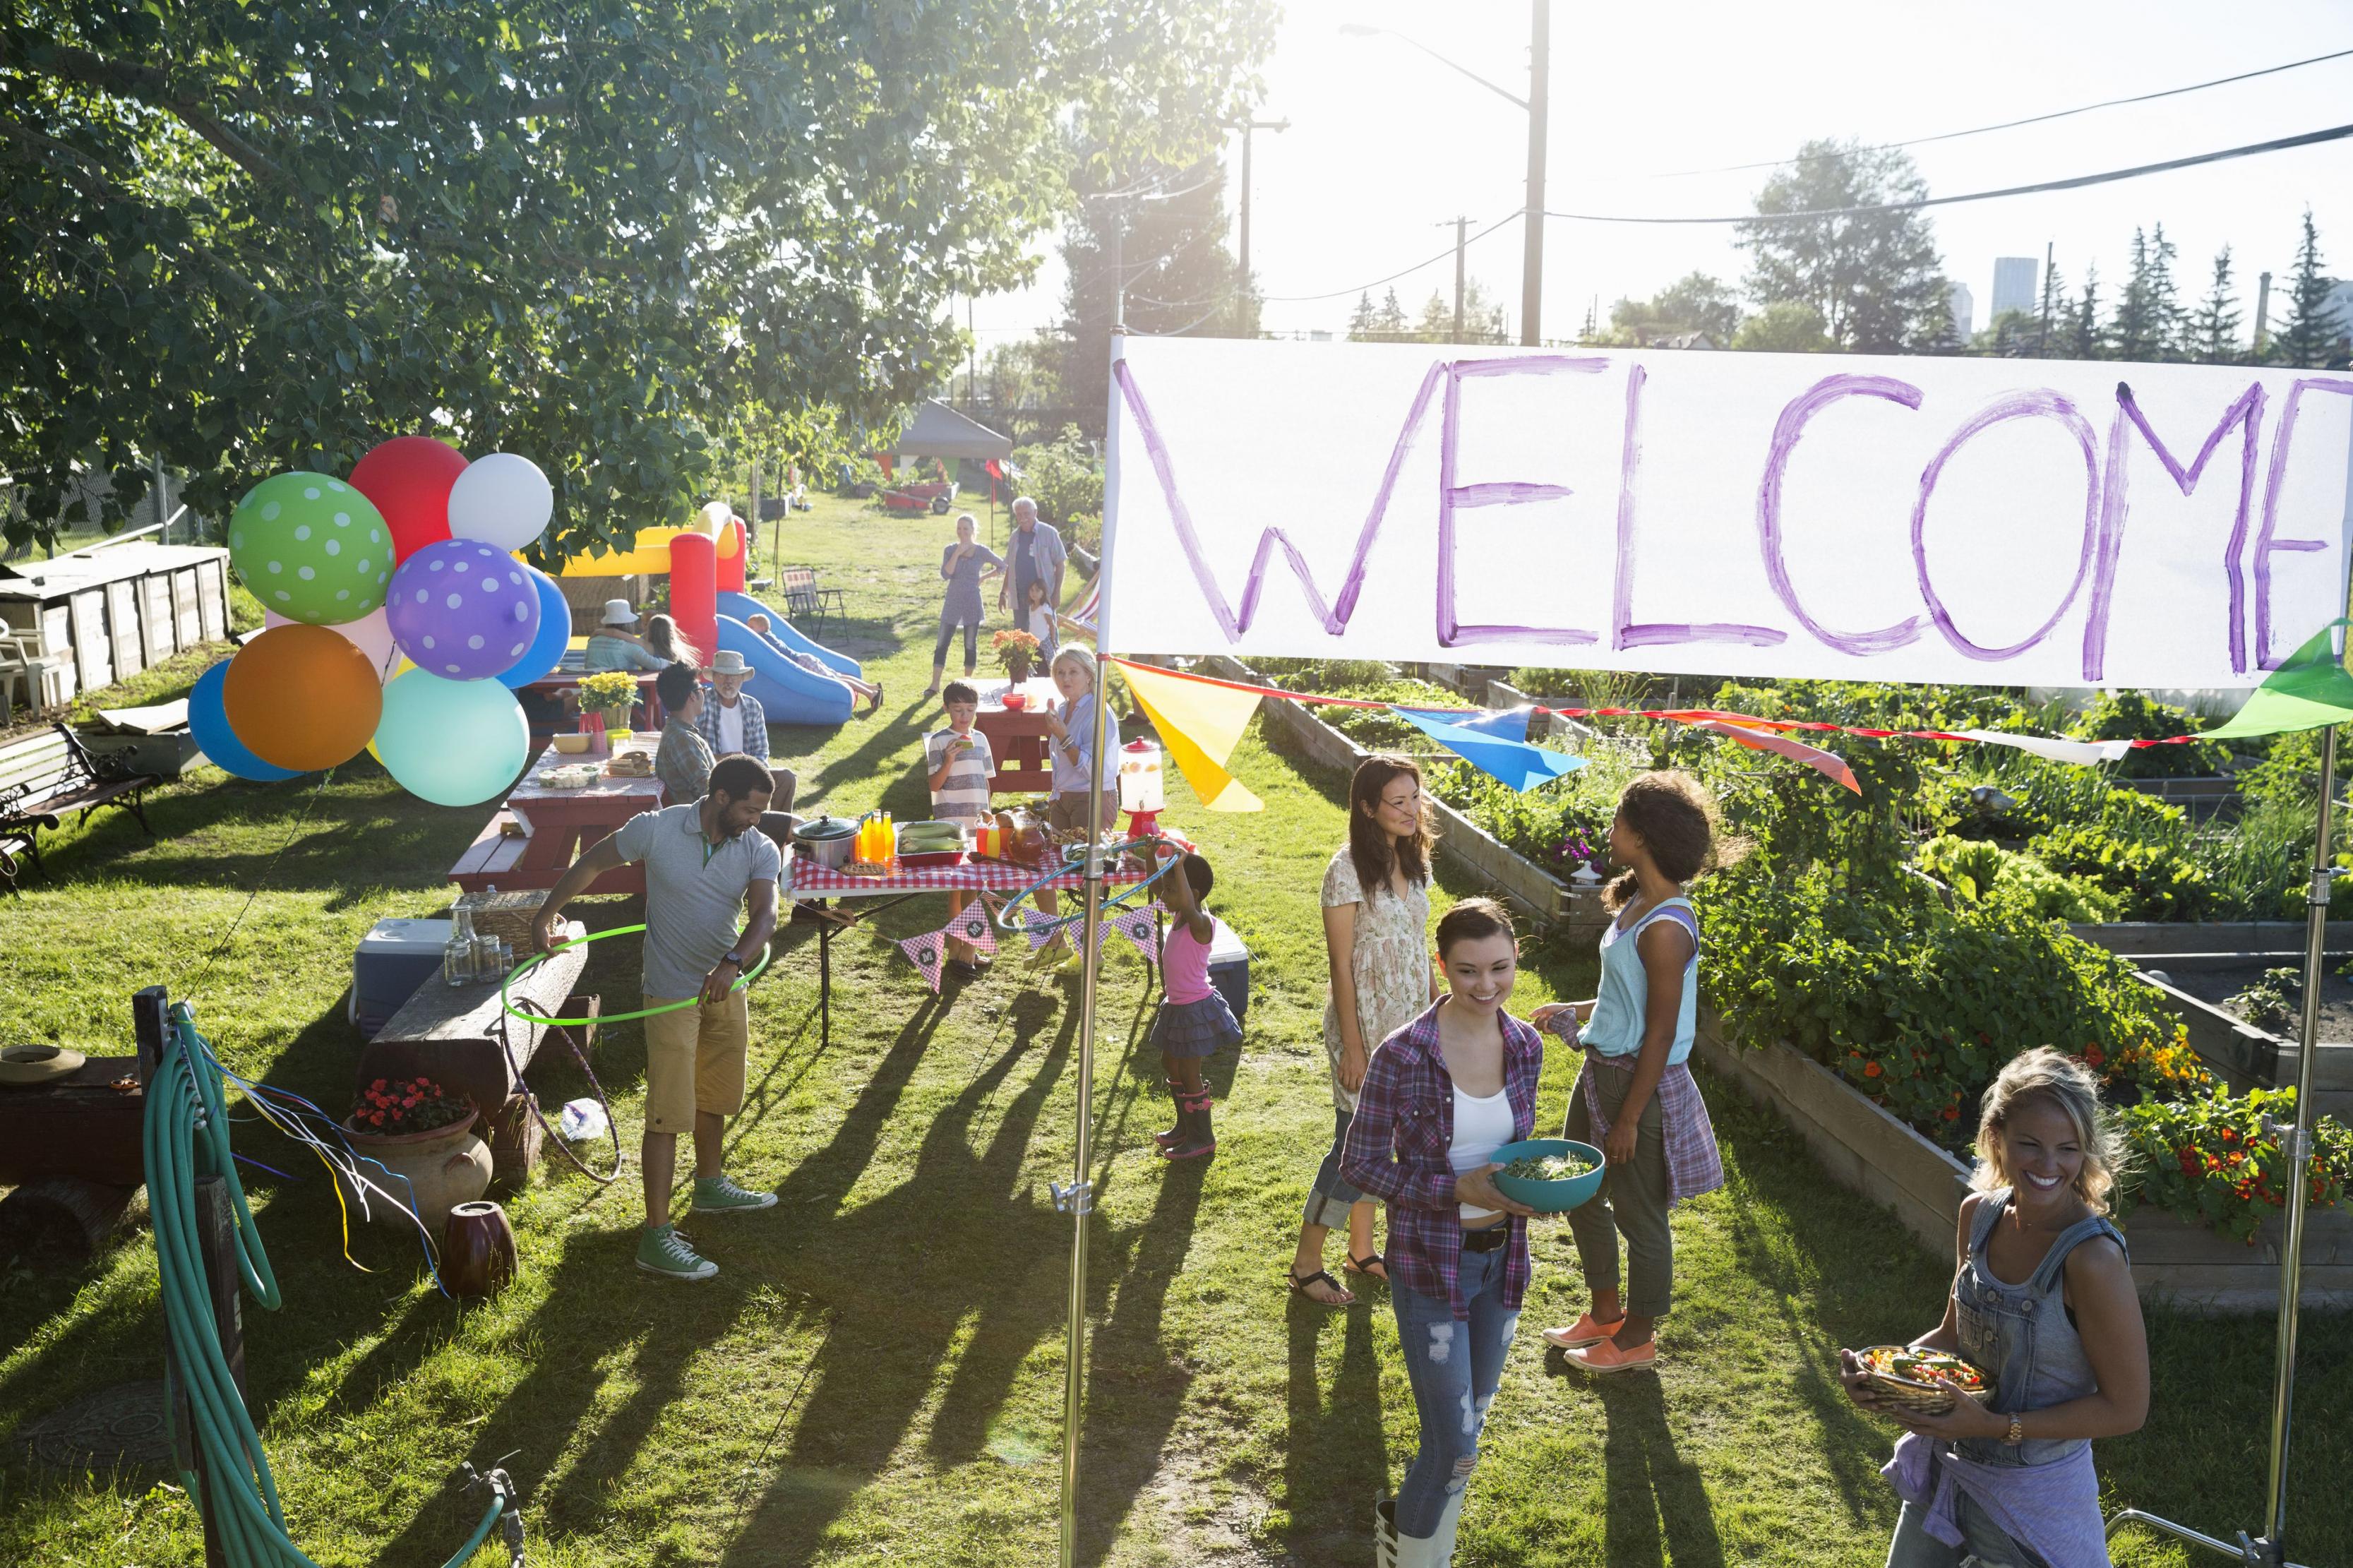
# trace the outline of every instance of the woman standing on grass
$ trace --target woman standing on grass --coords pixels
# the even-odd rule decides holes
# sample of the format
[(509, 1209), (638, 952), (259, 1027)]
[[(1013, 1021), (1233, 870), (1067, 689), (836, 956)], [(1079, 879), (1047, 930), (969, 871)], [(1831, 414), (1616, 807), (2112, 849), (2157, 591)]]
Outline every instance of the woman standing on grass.
[(1530, 1136), (1545, 1051), (1540, 1034), (1504, 1010), (1516, 979), (1517, 944), (1508, 914), (1492, 900), (1472, 899), (1455, 905), (1439, 922), (1436, 942), (1449, 992), (1377, 1047), (1366, 1068), (1341, 1162), (1346, 1180), (1388, 1201), (1394, 1314), (1419, 1423), (1419, 1448), (1393, 1500), (1376, 1503), (1377, 1561), (1401, 1568), (1445, 1568), (1450, 1563), (1467, 1482), (1479, 1457), (1478, 1442), (1514, 1334), (1531, 1272), (1525, 1206), (1503, 1195), (1492, 1182), (1496, 1150)]
[(1309, 1194), (1289, 1279), (1290, 1290), (1325, 1306), (1345, 1306), (1356, 1298), (1324, 1268), (1324, 1248), (1330, 1229), (1345, 1223), (1349, 1273), (1387, 1281), (1388, 1271), (1374, 1240), (1375, 1205), (1343, 1176), (1339, 1163), (1372, 1048), (1437, 999), (1428, 947), (1429, 907), (1427, 887), (1433, 847), (1419, 767), (1404, 757), (1371, 756), (1357, 764), (1349, 792), (1349, 837), (1328, 862), (1321, 893), (1331, 984), (1324, 1026), (1335, 1110), (1335, 1132)]
[(932, 681), (924, 695), (936, 695), (942, 688), (949, 649), (958, 629), (963, 632), (963, 674), (967, 682), (976, 677), (977, 633), (984, 615), (980, 584), (1001, 574), (1006, 563), (991, 550), (976, 542), (976, 519), (966, 511), (955, 519), (955, 543), (944, 546), (940, 574), (946, 584), (934, 652)]
[[(1887, 1560), (1888, 1568), (1957, 1568), (1966, 1561), (1997, 1568), (2034, 1563), (2052, 1568), (2106, 1568), (2103, 1520), (2090, 1441), (2136, 1432), (2147, 1416), (2150, 1378), (2144, 1324), (2122, 1237), (2105, 1216), (2123, 1153), (2122, 1137), (2098, 1101), (2094, 1079), (2079, 1060), (2042, 1047), (2011, 1060), (1984, 1095), (1973, 1193), (1960, 1207), (1956, 1245), (1958, 1269), (1940, 1323), (1912, 1344), (1963, 1355), (1993, 1383), (1986, 1404), (1962, 1397), (1942, 1416), (1886, 1410), (1907, 1429), (1884, 1472), (1905, 1501)], [(1857, 1405), (1882, 1409), (1854, 1352), (1841, 1351), (1841, 1381)]]

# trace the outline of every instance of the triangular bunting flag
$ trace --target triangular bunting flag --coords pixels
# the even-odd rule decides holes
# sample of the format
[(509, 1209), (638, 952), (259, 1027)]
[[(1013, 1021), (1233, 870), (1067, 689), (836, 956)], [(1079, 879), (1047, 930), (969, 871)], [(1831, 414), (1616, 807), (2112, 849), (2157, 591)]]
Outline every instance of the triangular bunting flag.
[(1862, 793), (1850, 764), (1834, 753), (1802, 743), (1785, 735), (1714, 721), (1704, 721), (1692, 727), (1720, 735), (1750, 748), (1773, 752), (1801, 762), (1858, 795)]
[(2329, 623), (2274, 669), (2230, 721), (2219, 728), (2200, 732), (2200, 739), (2248, 738), (2312, 729), (2353, 721), (2353, 675), (2348, 675), (2335, 639), (2338, 630), (2353, 623), (2341, 619)]
[(1528, 726), (1533, 714), (1533, 705), (1524, 704), (1512, 709), (1474, 713), (1458, 710), (1429, 709), (1400, 709), (1404, 713), (1516, 742), (1526, 742)]
[(923, 974), (934, 994), (940, 991), (944, 942), (943, 933), (935, 931), (900, 941), (897, 944)]
[(944, 937), (957, 940), (983, 951), (996, 951), (997, 945), (993, 925), (986, 907), (976, 901), (952, 918), (940, 932)]
[(1033, 951), (1043, 947), (1062, 929), (1064, 922), (1061, 917), (1049, 917), (1031, 910), (1024, 910), (1022, 913), (1029, 944)]
[[(1454, 721), (1456, 714), (1440, 718), (1424, 711), (1393, 707), (1391, 710), (1478, 769), (1523, 792), (1586, 765), (1586, 760), (1484, 729), (1476, 729)], [(1525, 735), (1526, 714), (1523, 711), (1492, 716), (1507, 721), (1516, 717), (1521, 737)]]
[(1146, 963), (1156, 964), (1159, 961), (1159, 931), (1157, 916), (1160, 907), (1155, 904), (1138, 909), (1124, 909), (1116, 912), (1110, 923), (1135, 947)]
[(1154, 725), (1165, 745), (1206, 809), (1225, 812), (1262, 811), (1264, 803), (1231, 778), (1224, 767), (1258, 706), (1260, 695), (1155, 668), (1122, 663), (1120, 667), (1134, 695)]

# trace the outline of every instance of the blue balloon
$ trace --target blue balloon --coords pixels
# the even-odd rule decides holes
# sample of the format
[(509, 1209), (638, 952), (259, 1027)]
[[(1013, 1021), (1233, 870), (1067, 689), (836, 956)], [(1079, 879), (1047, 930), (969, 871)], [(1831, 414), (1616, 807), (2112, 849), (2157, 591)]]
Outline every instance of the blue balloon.
[(555, 670), (568, 649), (573, 626), (570, 609), (559, 585), (552, 576), (533, 567), (523, 566), (538, 591), (541, 613), (537, 636), (516, 664), (495, 679), (510, 689), (518, 689)]
[(414, 668), (396, 677), (384, 688), (384, 708), (373, 743), (386, 770), (406, 791), (444, 806), (470, 806), (499, 796), (529, 762), (529, 727), (515, 694), (494, 679), (452, 680)]
[(188, 719), (192, 735), (206, 759), (234, 776), (254, 782), (278, 782), (300, 776), (297, 771), (278, 767), (256, 756), (237, 739), (227, 718), (223, 696), (228, 660), (209, 668), (198, 679), (188, 699)]

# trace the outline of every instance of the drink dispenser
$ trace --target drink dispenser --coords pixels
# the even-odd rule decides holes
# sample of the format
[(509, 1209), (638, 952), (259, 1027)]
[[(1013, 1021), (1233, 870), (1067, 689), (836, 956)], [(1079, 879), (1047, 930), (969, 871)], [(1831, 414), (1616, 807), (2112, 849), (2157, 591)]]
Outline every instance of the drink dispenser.
[(1156, 816), (1165, 805), (1163, 788), (1163, 753), (1156, 744), (1140, 738), (1121, 748), (1118, 778), (1119, 807), (1131, 815), (1130, 837), (1138, 838), (1147, 837), (1156, 830)]

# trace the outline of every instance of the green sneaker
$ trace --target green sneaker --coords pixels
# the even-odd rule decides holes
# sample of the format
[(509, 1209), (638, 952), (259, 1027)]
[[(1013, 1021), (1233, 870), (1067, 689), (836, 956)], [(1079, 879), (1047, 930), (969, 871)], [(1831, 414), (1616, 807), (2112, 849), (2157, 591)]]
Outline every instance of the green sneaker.
[(637, 1265), (639, 1268), (677, 1279), (700, 1280), (713, 1277), (719, 1271), (716, 1265), (696, 1254), (674, 1226), (666, 1225), (657, 1229), (643, 1230), (637, 1254)]
[(776, 1206), (778, 1201), (776, 1194), (764, 1192), (755, 1193), (740, 1187), (725, 1175), (711, 1178), (698, 1178), (694, 1181), (691, 1211), (697, 1213), (723, 1213), (763, 1210)]

